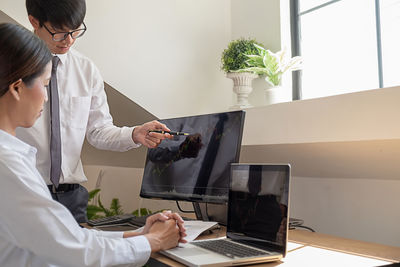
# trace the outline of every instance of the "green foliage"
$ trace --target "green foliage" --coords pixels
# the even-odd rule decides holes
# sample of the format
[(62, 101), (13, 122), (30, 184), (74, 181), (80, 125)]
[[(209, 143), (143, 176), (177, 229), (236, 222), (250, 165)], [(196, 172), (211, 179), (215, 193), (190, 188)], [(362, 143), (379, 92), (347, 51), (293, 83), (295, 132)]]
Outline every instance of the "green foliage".
[(123, 210), (121, 206), (118, 198), (113, 198), (115, 199), (112, 199), (110, 206), (110, 210), (117, 215), (122, 214), (123, 214)]
[[(118, 198), (113, 198), (109, 208), (106, 208), (101, 201), (99, 191), (100, 193), (100, 189), (95, 189), (89, 192), (89, 203), (87, 207), (87, 216), (89, 220), (94, 219), (113, 216), (118, 215), (124, 214), (122, 207)], [(147, 215), (152, 214), (152, 211), (146, 208), (140, 208), (140, 216), (144, 216)], [(139, 210), (136, 210), (131, 213), (136, 216), (139, 216)]]
[(100, 192), (100, 189), (95, 189), (89, 192), (89, 201), (92, 201), (96, 195)]
[(89, 220), (91, 219), (95, 219), (100, 218), (105, 216), (98, 213), (104, 213), (103, 209), (102, 208), (98, 206), (98, 201), (95, 200), (95, 198), (98, 194), (100, 191), (100, 189), (95, 189), (89, 192), (89, 197), (87, 209), (87, 216)]
[(221, 59), (222, 66), (221, 69), (226, 72), (230, 72), (239, 70), (249, 67), (246, 63), (247, 59), (248, 59), (246, 55), (255, 55), (259, 53), (259, 50), (253, 44), (261, 45), (253, 39), (248, 39), (240, 38), (229, 43), (228, 48), (223, 51)]
[[(112, 201), (110, 205), (110, 208), (106, 208), (101, 201), (99, 193), (101, 189), (95, 189), (89, 192), (89, 203), (87, 207), (87, 216), (89, 220), (91, 219), (95, 219), (99, 218), (106, 217), (123, 214), (124, 213), (122, 209), (118, 199), (116, 198), (112, 199)], [(96, 200), (96, 196), (98, 196), (97, 198)]]
[(89, 204), (87, 207), (87, 216), (89, 220), (92, 219), (94, 219), (103, 217), (105, 217), (97, 214), (103, 212), (103, 209), (95, 205), (93, 205)]
[(145, 216), (151, 214), (152, 214), (151, 210), (150, 210), (146, 208), (142, 208), (140, 209), (140, 213), (139, 215), (139, 210), (134, 210), (136, 211), (132, 212), (132, 214), (138, 217), (141, 216)]

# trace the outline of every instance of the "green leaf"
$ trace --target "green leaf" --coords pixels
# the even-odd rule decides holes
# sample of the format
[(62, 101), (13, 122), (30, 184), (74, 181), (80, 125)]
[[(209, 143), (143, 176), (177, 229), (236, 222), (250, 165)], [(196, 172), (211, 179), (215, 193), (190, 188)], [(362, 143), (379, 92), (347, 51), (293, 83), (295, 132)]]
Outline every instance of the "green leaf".
[(106, 217), (109, 217), (114, 215), (111, 211), (106, 208), (105, 208), (100, 199), (99, 197), (99, 205), (101, 209), (102, 209), (105, 214)]
[(279, 66), (278, 65), (277, 59), (274, 56), (273, 57), (269, 51), (264, 57), (263, 59), (263, 63), (266, 69), (268, 69), (270, 73), (270, 75), (272, 75), (277, 71)]
[(111, 202), (110, 209), (110, 211), (114, 213), (114, 215), (119, 215), (124, 213), (121, 206), (119, 202), (119, 199), (117, 198), (113, 198)]
[(88, 204), (87, 209), (94, 212), (103, 212), (103, 209), (95, 205), (89, 205)]
[(254, 43), (254, 45), (260, 54), (263, 52), (267, 51), (266, 50), (265, 48), (261, 46), (256, 43)]
[(263, 58), (262, 56), (256, 55), (245, 55), (249, 58), (246, 62), (247, 65), (251, 67), (264, 67)]
[(101, 189), (95, 189), (89, 192), (89, 201), (90, 201), (99, 193)]
[(87, 216), (89, 220), (92, 219), (102, 217), (104, 217), (97, 214), (100, 212), (102, 213), (103, 211), (100, 207), (93, 205), (88, 205), (87, 208)]
[(281, 73), (279, 73), (272, 75), (268, 76), (267, 75), (265, 79), (270, 85), (275, 86), (279, 85), (281, 80)]
[[(152, 211), (146, 208), (141, 208), (140, 211), (140, 216), (144, 216), (149, 215), (153, 213)], [(134, 211), (133, 210), (132, 214), (138, 217), (139, 217), (139, 211), (138, 209)]]

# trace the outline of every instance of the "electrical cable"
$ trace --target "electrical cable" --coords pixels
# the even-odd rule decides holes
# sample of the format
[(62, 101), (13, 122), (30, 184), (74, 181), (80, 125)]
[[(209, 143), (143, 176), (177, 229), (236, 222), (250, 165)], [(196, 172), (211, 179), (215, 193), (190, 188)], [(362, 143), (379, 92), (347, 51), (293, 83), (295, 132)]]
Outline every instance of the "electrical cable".
[(312, 232), (314, 232), (316, 231), (311, 228), (306, 226), (300, 225), (293, 227), (296, 228), (303, 228), (308, 230)]
[(303, 228), (308, 230), (312, 232), (316, 232), (311, 227), (303, 226), (304, 220), (300, 219), (293, 218), (289, 218), (289, 230), (292, 230), (298, 228)]

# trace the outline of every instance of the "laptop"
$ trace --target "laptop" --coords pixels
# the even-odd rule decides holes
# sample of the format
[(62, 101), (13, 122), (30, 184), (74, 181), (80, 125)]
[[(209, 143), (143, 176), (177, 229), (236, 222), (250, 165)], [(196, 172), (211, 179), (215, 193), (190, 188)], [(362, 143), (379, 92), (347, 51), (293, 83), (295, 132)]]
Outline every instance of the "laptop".
[(222, 266), (243, 265), (275, 261), (282, 259), (286, 255), (288, 222), (290, 164), (249, 164), (233, 163), (231, 167), (228, 209), (227, 234), (225, 237), (194, 241), (185, 244), (181, 244), (175, 248), (163, 251), (160, 253), (188, 266)]

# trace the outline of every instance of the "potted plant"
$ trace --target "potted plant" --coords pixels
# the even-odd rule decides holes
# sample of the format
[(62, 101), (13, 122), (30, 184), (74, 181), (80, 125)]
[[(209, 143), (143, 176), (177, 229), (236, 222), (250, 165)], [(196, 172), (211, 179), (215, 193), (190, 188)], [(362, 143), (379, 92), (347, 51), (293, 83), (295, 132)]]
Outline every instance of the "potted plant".
[[(241, 72), (245, 71), (252, 72), (261, 76), (265, 76), (265, 81), (273, 88), (268, 88), (265, 94), (270, 95), (269, 98), (276, 97), (277, 90), (283, 90), (276, 88), (281, 86), (281, 82), (282, 76), (285, 72), (297, 70), (301, 69), (302, 63), (302, 58), (299, 56), (289, 58), (286, 53), (286, 50), (284, 49), (276, 53), (270, 51), (255, 43), (254, 45), (257, 51), (255, 54), (246, 54), (247, 59), (246, 62), (247, 67), (237, 70)], [(271, 99), (268, 99), (268, 95), (267, 97), (267, 102), (275, 102)], [(272, 92), (274, 92), (274, 96), (271, 96)]]
[(221, 58), (222, 67), (221, 68), (226, 74), (228, 78), (232, 79), (234, 83), (233, 91), (237, 94), (237, 103), (231, 108), (244, 108), (251, 107), (248, 101), (248, 96), (252, 90), (251, 84), (253, 79), (258, 77), (258, 74), (251, 70), (245, 70), (249, 67), (246, 62), (249, 58), (245, 55), (258, 55), (259, 51), (255, 45), (260, 46), (260, 44), (253, 39), (247, 39), (241, 38), (236, 40), (231, 41), (228, 46), (223, 52)]

